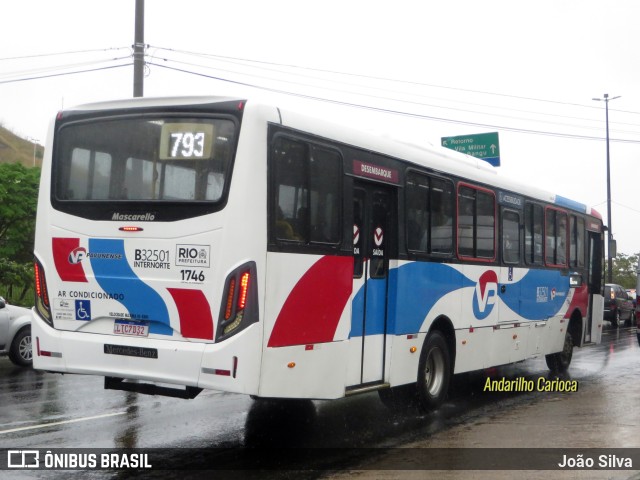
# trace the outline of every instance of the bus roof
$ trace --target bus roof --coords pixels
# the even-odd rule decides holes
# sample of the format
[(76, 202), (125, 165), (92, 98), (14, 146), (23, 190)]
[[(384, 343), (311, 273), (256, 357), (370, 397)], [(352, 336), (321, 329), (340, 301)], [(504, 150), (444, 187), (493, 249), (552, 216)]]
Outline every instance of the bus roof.
[(151, 108), (166, 106), (191, 106), (231, 102), (246, 103), (247, 108), (264, 108), (277, 109), (282, 125), (392, 157), (398, 157), (422, 167), (472, 180), (554, 204), (560, 207), (592, 215), (601, 218), (600, 214), (586, 205), (509, 177), (501, 175), (497, 169), (485, 161), (426, 141), (422, 144), (408, 141), (382, 128), (370, 128), (356, 127), (344, 121), (343, 116), (332, 114), (323, 103), (321, 109), (318, 100), (290, 99), (249, 100), (238, 97), (206, 96), (181, 96), (179, 97), (149, 97), (117, 100), (86, 104), (66, 109), (64, 113), (79, 112), (102, 111), (117, 109)]
[(482, 183), (554, 204), (563, 208), (597, 216), (601, 218), (599, 214), (582, 203), (564, 197), (543, 189), (500, 174), (499, 170), (484, 160), (449, 149), (426, 141), (420, 145), (406, 140), (381, 129), (369, 130), (346, 125), (337, 120), (310, 114), (308, 110), (301, 112), (295, 109), (285, 109), (279, 108), (283, 125), (313, 133), (392, 157), (399, 157), (417, 165)]

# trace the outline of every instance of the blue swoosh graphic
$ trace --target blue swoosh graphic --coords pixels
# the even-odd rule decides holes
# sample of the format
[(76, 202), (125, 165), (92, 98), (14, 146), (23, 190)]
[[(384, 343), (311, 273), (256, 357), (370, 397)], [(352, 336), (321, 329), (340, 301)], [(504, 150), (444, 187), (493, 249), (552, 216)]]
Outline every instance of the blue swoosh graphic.
[[(564, 275), (558, 270), (529, 270), (522, 279), (514, 283), (503, 284), (506, 288), (505, 292), (499, 295), (500, 300), (514, 312), (527, 320), (538, 321), (547, 319), (559, 313), (562, 308), (570, 289), (568, 276)], [(555, 288), (555, 297), (552, 293)]]
[[(124, 294), (124, 300), (120, 301), (129, 312), (136, 315), (147, 315), (150, 322), (149, 332), (155, 334), (172, 335), (173, 331), (170, 326), (168, 310), (164, 302), (158, 293), (138, 277), (128, 264), (125, 253), (123, 240), (89, 239), (89, 252), (91, 264), (96, 280), (102, 289), (108, 294)], [(100, 259), (100, 254), (105, 255)]]
[[(385, 303), (387, 279), (369, 279), (367, 282), (367, 303), (366, 334), (373, 335), (384, 333), (384, 329), (385, 311), (384, 307)], [(365, 307), (365, 287), (363, 286), (358, 292), (352, 302), (352, 323), (349, 338), (363, 336), (363, 322)]]
[[(387, 334), (400, 335), (417, 333), (434, 305), (444, 296), (459, 289), (476, 286), (476, 282), (471, 280), (454, 268), (447, 264), (423, 262), (412, 262), (389, 271)], [(518, 282), (498, 284), (498, 301), (503, 303), (522, 319), (534, 321), (545, 320), (560, 313), (569, 291), (569, 279), (558, 270), (530, 270)], [(369, 280), (367, 286), (367, 303), (371, 306), (367, 312), (366, 327), (366, 335), (385, 334), (384, 327), (385, 312), (383, 308), (371, 309), (372, 299), (376, 302), (372, 305), (384, 305), (383, 299), (387, 293), (386, 280)], [(362, 319), (364, 314), (365, 286), (359, 289), (352, 302), (352, 323), (349, 338), (363, 335)], [(506, 287), (504, 293), (500, 291), (502, 286)]]
[[(387, 333), (399, 335), (418, 332), (424, 320), (437, 301), (446, 295), (458, 289), (476, 285), (472, 281), (450, 266), (438, 263), (414, 262), (390, 270), (388, 277), (389, 284), (388, 307), (389, 314)], [(362, 317), (364, 310), (364, 287), (362, 287), (355, 296), (352, 303), (352, 310), (353, 318), (350, 337), (363, 336)], [(366, 335), (371, 335), (384, 333), (384, 311), (367, 311)], [(374, 295), (379, 298), (386, 296), (384, 280), (369, 280), (367, 296)]]

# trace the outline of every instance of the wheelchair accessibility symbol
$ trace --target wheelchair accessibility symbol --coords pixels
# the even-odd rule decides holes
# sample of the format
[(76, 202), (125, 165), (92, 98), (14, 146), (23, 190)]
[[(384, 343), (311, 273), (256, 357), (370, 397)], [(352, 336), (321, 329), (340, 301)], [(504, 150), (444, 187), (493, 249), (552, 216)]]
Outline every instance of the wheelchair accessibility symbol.
[(86, 300), (75, 300), (75, 312), (76, 320), (83, 320), (87, 321), (91, 320), (91, 306), (90, 301)]

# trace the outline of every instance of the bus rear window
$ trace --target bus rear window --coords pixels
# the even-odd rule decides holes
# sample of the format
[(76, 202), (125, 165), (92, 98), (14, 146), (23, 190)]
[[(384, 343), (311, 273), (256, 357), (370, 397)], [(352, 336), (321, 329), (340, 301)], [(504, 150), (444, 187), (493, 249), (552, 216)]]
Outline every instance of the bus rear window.
[(231, 120), (206, 118), (173, 118), (148, 117), (134, 118), (100, 119), (63, 125), (57, 132), (53, 174), (54, 199), (63, 202), (83, 201), (136, 202), (219, 202), (222, 198), (226, 180), (229, 176), (235, 135), (235, 124)]

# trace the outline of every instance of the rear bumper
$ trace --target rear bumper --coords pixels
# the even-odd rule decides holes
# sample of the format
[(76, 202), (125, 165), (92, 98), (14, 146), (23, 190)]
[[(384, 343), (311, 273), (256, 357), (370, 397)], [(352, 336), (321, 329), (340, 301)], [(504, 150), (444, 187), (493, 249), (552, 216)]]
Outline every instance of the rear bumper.
[[(51, 327), (34, 312), (32, 313), (33, 368), (53, 372), (96, 375), (150, 382), (251, 394), (257, 393), (260, 356), (260, 348), (250, 349), (246, 345), (261, 345), (259, 324), (255, 324), (220, 344), (132, 337), (57, 330)], [(248, 351), (257, 350), (257, 354)]]

